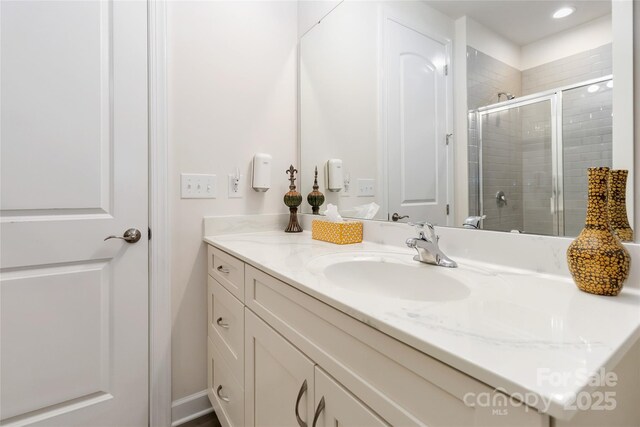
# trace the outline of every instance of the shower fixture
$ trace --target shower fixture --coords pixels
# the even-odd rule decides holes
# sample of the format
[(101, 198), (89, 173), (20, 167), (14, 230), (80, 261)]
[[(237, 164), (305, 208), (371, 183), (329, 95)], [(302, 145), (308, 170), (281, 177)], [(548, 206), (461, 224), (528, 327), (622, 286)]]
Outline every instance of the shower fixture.
[(498, 102), (502, 101), (501, 100), (501, 97), (504, 96), (506, 97), (506, 100), (511, 100), (515, 98), (515, 96), (510, 93), (506, 92), (499, 92), (498, 95)]

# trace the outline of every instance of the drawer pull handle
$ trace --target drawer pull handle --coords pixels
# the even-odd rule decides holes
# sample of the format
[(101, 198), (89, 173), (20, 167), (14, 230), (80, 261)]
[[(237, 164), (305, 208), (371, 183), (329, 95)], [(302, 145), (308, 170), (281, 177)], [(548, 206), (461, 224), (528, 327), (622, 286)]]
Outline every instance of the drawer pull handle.
[(317, 408), (316, 409), (314, 416), (312, 427), (316, 427), (316, 425), (320, 415), (325, 408), (325, 401), (324, 396), (323, 396), (320, 401)]
[(297, 396), (295, 407), (295, 414), (299, 427), (307, 427), (307, 423), (300, 418), (299, 413), (299, 406), (301, 399), (303, 395), (307, 390), (307, 380), (305, 379), (300, 388), (299, 392)]
[(222, 317), (219, 317), (216, 321), (217, 324), (221, 327), (227, 329), (229, 329), (229, 324), (224, 322)]
[(225, 402), (230, 402), (230, 400), (228, 397), (224, 396), (221, 395), (222, 385), (219, 385), (216, 391), (217, 396), (222, 400)]
[(224, 267), (221, 265), (217, 267), (217, 271), (218, 271), (224, 274), (229, 274), (230, 272), (230, 270), (229, 269)]

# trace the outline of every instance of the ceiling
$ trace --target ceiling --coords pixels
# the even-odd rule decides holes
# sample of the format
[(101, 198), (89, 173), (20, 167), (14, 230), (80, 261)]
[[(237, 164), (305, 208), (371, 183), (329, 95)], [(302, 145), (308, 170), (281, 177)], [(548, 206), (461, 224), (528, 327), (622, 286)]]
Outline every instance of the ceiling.
[[(455, 19), (466, 15), (516, 44), (522, 46), (595, 19), (611, 13), (611, 1), (595, 0), (570, 0), (566, 1), (552, 0), (448, 0), (426, 0), (428, 5)], [(552, 14), (562, 6), (573, 6), (577, 10), (571, 15), (562, 19), (553, 19)]]

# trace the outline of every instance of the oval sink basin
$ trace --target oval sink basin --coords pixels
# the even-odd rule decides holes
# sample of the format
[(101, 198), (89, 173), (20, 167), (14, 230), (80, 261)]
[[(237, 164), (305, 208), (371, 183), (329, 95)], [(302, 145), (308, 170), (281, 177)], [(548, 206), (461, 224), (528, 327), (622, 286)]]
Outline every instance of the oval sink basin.
[(322, 273), (331, 285), (353, 292), (379, 297), (418, 301), (447, 301), (463, 299), (470, 295), (470, 290), (457, 276), (456, 269), (452, 269), (430, 265), (422, 264), (412, 260), (411, 256), (403, 254), (373, 254), (334, 254), (320, 257), (311, 265), (318, 273)]

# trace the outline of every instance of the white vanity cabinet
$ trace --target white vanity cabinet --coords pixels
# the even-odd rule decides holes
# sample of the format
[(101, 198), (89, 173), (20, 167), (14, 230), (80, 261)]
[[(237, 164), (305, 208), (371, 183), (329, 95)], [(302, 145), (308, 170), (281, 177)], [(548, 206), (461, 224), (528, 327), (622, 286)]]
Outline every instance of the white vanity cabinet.
[[(209, 250), (210, 292), (209, 315), (209, 396), (223, 426), (261, 426), (265, 425), (318, 427), (339, 425), (366, 426), (452, 425), (461, 426), (549, 426), (549, 417), (525, 406), (510, 407), (507, 413), (497, 416), (490, 408), (470, 407), (464, 403), (465, 393), (497, 393), (492, 388), (445, 364), (363, 323), (277, 279), (211, 246)], [(222, 271), (227, 264), (237, 271), (233, 276)], [(244, 289), (239, 292), (237, 281), (240, 276), (244, 278)], [(237, 344), (238, 334), (242, 334), (244, 347), (241, 351)], [(239, 308), (244, 310), (244, 323), (236, 318)], [(235, 402), (241, 389), (244, 394), (243, 403)], [(224, 274), (225, 281), (218, 281), (213, 274)], [(241, 404), (245, 408), (242, 416), (237, 413)], [(220, 328), (219, 317), (229, 328)], [(221, 259), (224, 263), (222, 269), (218, 269)], [(244, 358), (244, 364), (240, 363), (240, 353)], [(242, 274), (239, 263), (245, 265)], [(220, 372), (224, 367), (229, 373)]]
[(334, 380), (311, 360), (248, 309), (246, 309), (246, 340), (246, 390), (253, 390), (246, 397), (245, 421), (247, 426), (256, 426), (271, 425), (296, 427), (305, 425), (314, 427), (343, 425), (348, 426), (389, 426), (383, 420)]

